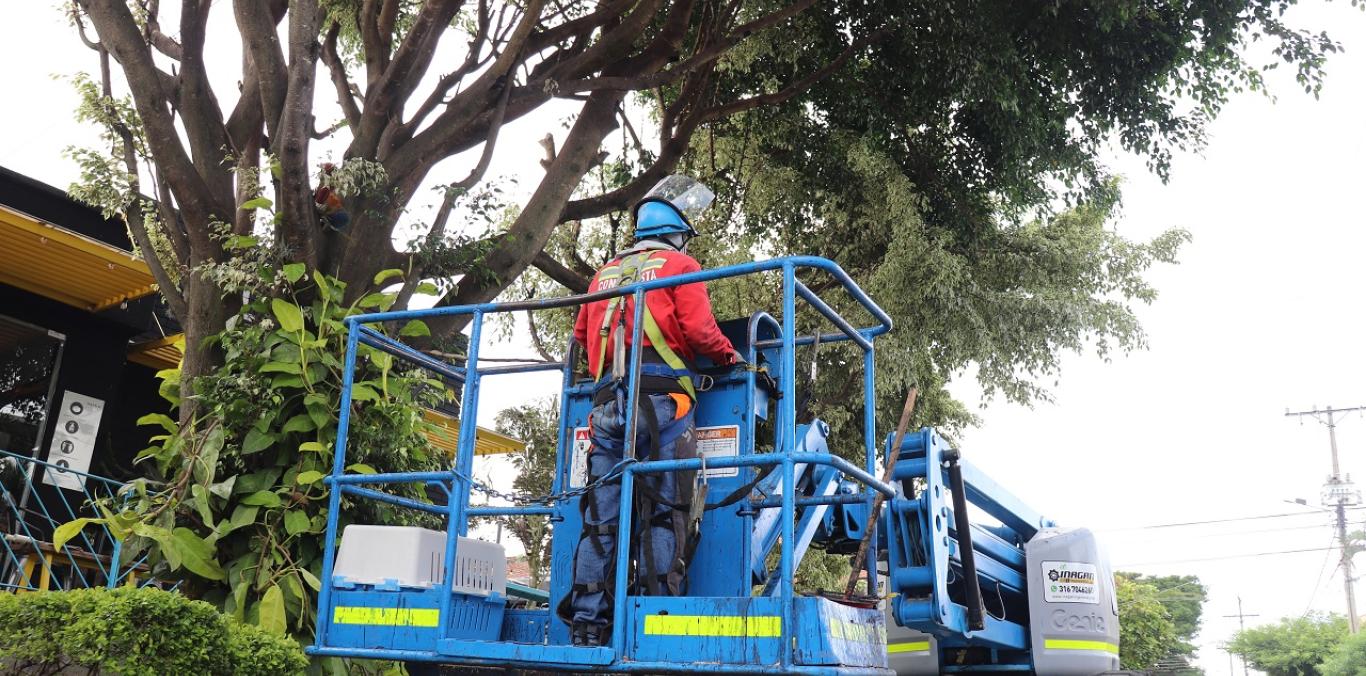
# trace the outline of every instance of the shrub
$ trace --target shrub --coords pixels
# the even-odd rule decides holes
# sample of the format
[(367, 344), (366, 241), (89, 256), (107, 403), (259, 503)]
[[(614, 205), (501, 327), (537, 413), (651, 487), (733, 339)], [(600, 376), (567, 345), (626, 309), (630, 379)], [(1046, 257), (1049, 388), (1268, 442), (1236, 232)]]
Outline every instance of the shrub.
[(295, 641), (290, 638), (271, 633), (257, 626), (230, 620), (229, 627), (229, 652), (234, 674), (293, 674), (302, 672), (308, 667), (308, 661)]
[(1318, 669), (1323, 676), (1366, 676), (1366, 633), (1359, 633), (1348, 637), (1341, 642), (1336, 649)]
[(127, 676), (170, 674), (241, 674), (281, 675), (302, 673), (308, 662), (295, 642), (233, 621), (208, 604), (154, 588), (126, 589), (87, 589), (70, 591), (0, 595), (0, 658), (9, 672), (37, 674), (55, 673), (70, 668), (86, 669), (91, 673), (115, 673)]

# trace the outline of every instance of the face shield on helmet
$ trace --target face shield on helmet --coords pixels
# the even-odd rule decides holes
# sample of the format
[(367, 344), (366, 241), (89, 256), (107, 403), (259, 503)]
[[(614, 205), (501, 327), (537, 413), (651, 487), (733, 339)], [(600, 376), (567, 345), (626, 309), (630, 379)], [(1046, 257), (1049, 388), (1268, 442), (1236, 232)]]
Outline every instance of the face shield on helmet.
[[(700, 217), (715, 199), (714, 193), (703, 184), (690, 177), (681, 175), (671, 175), (659, 181), (634, 208), (636, 224), (635, 237), (639, 239), (675, 233), (685, 233), (689, 236), (696, 236), (697, 232), (692, 225), (692, 221)], [(667, 206), (665, 210), (653, 205)]]

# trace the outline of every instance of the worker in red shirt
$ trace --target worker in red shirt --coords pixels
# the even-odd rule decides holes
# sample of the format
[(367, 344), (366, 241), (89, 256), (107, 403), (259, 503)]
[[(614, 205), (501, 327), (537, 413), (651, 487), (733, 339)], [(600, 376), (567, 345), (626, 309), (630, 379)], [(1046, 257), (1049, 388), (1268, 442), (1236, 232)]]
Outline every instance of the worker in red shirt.
[[(704, 283), (694, 283), (647, 292), (643, 317), (639, 407), (637, 411), (636, 460), (645, 461), (696, 457), (694, 410), (696, 402), (694, 358), (702, 354), (721, 366), (743, 361), (716, 323)], [(686, 176), (669, 176), (659, 182), (634, 208), (635, 242), (596, 273), (588, 292), (699, 271), (701, 266), (687, 254), (688, 241), (698, 234), (690, 222), (709, 206), (715, 196), (706, 186)], [(637, 474), (633, 522), (636, 566), (632, 593), (655, 595), (680, 595), (695, 544), (701, 505), (693, 505), (695, 472)], [(588, 458), (588, 484), (609, 473), (623, 461), (625, 449), (627, 343), (633, 334), (634, 304), (629, 296), (589, 303), (580, 309), (574, 330), (576, 341), (586, 349), (589, 372), (599, 383), (589, 421), (593, 442)], [(610, 638), (620, 486), (619, 479), (602, 484), (582, 497), (583, 527), (574, 562), (574, 585), (558, 607), (558, 615), (569, 624), (574, 645), (604, 645)]]

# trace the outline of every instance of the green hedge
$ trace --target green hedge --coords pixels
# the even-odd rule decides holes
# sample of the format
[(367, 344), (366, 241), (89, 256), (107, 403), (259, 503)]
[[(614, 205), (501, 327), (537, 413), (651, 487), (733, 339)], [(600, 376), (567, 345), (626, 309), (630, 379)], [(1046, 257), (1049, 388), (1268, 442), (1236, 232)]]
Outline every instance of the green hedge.
[(307, 659), (295, 641), (231, 620), (208, 604), (154, 588), (111, 590), (97, 589), (0, 595), (0, 669), (8, 673), (48, 674), (67, 668), (82, 668), (92, 672), (126, 676), (172, 674), (255, 674), (265, 676), (300, 674), (307, 668)]

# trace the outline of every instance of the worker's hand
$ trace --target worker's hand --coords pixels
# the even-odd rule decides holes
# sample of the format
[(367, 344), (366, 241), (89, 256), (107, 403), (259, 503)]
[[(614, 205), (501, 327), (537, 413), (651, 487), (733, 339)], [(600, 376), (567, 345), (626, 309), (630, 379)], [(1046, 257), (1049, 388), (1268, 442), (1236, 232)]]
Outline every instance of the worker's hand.
[(744, 356), (738, 351), (733, 349), (729, 352), (727, 365), (733, 366), (734, 365), (742, 365), (746, 363)]

